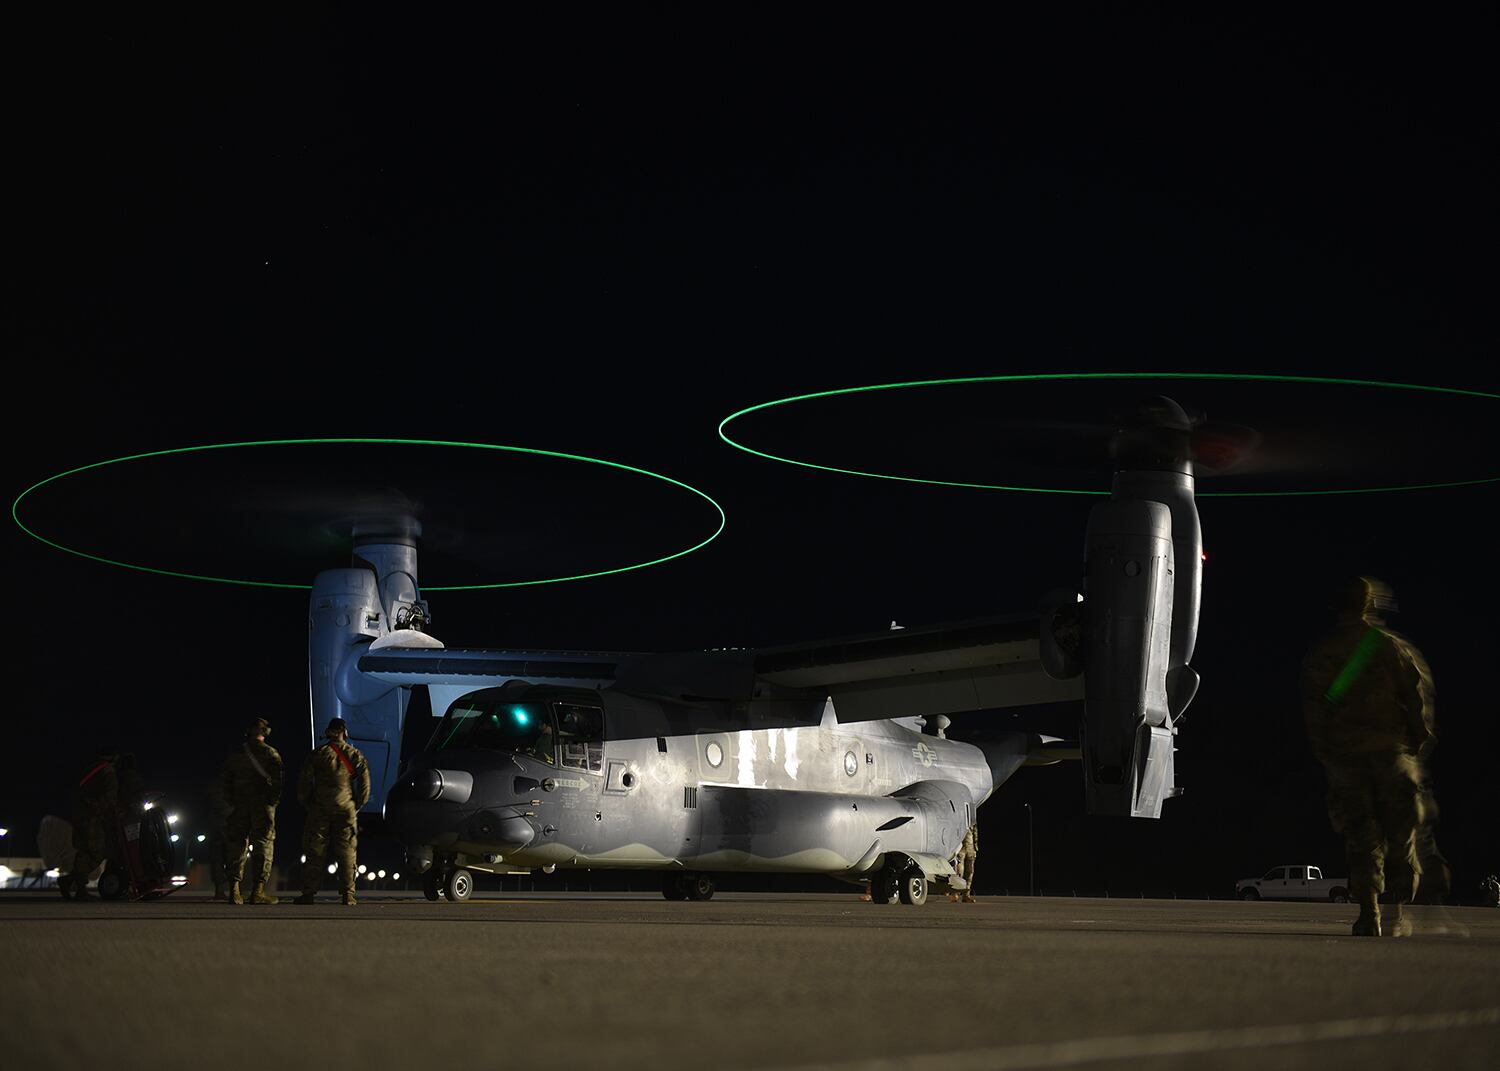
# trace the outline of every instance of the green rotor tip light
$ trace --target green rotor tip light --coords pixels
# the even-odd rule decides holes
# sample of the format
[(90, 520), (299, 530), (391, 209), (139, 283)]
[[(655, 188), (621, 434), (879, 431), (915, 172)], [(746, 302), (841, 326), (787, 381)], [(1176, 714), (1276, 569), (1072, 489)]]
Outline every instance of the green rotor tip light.
[(423, 592), (478, 590), (532, 586), (594, 578), (646, 568), (682, 557), (706, 546), (721, 534), (727, 522), (722, 507), (706, 493), (670, 477), (625, 464), (578, 455), (507, 445), (432, 440), (375, 438), (310, 438), (209, 444), (142, 453), (90, 463), (47, 477), (24, 490), (12, 503), (12, 520), (23, 532), (42, 543), (62, 551), (97, 562), (141, 572), (186, 579), (255, 587), (310, 590), (312, 585), (249, 580), (180, 572), (114, 560), (61, 544), (32, 531), (20, 518), (21, 501), (38, 489), (69, 476), (110, 465), (167, 456), (207, 451), (272, 446), (325, 445), (393, 445), (446, 447), (506, 452), (593, 464), (656, 479), (696, 495), (708, 503), (718, 515), (719, 525), (709, 536), (688, 547), (647, 561), (586, 573), (532, 580), (443, 586), (423, 585)]
[[(1146, 372), (1136, 373), (1046, 373), (964, 377), (896, 382), (822, 391), (772, 400), (742, 409), (724, 418), (718, 426), (721, 439), (732, 447), (767, 460), (846, 475), (921, 484), (987, 490), (1080, 495), (1108, 495), (1107, 490), (1027, 486), (955, 481), (849, 469), (757, 450), (731, 437), (727, 431), (731, 423), (758, 412), (799, 403), (872, 392), (967, 384), (1123, 380), (1222, 381), (1333, 385), (1411, 391), (1500, 400), (1497, 394), (1453, 388), (1349, 378), (1237, 373)], [(1307, 491), (1199, 492), (1197, 497), (1286, 497), (1393, 492), (1471, 486), (1500, 482), (1500, 477), (1471, 480), (1368, 488), (1330, 489)]]

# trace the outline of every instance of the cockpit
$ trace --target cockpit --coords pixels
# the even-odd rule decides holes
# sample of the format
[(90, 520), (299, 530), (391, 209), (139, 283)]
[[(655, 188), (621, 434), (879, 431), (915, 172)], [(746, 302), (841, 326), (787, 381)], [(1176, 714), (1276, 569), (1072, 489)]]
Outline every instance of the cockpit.
[(437, 751), (480, 749), (502, 751), (527, 756), (550, 765), (601, 773), (603, 769), (603, 711), (596, 705), (563, 701), (517, 701), (514, 695), (503, 695), (501, 689), (489, 689), (460, 698), (449, 707), (426, 750)]

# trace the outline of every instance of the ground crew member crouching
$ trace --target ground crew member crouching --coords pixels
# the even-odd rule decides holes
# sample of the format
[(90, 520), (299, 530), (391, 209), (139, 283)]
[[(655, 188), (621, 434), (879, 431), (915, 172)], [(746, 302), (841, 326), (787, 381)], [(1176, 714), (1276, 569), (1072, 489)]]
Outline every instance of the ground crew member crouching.
[(244, 745), (227, 757), (222, 774), (230, 809), (225, 828), (227, 878), (229, 883), (229, 898), (234, 905), (244, 903), (241, 887), (248, 854), (258, 854), (258, 861), (250, 902), (256, 904), (275, 904), (278, 900), (265, 889), (270, 878), (274, 854), (275, 814), (283, 786), (283, 765), (279, 753), (265, 742), (271, 728), (264, 718), (256, 718), (248, 728)]
[(106, 859), (108, 848), (116, 839), (114, 827), (118, 825), (119, 792), (116, 765), (119, 755), (117, 747), (105, 747), (90, 765), (76, 786), (72, 827), (74, 858), (69, 873), (59, 878), (58, 885), (63, 898), (84, 899), (88, 897), (87, 888), (90, 873)]
[(298, 799), (308, 811), (303, 840), (304, 861), (302, 892), (295, 902), (299, 904), (313, 904), (321, 880), (325, 859), (331, 847), (339, 867), (342, 903), (353, 907), (357, 902), (354, 893), (357, 845), (357, 813), (370, 798), (371, 786), (368, 764), (362, 754), (348, 742), (346, 726), (342, 718), (331, 719), (326, 732), (327, 742), (312, 753), (304, 764), (299, 780)]

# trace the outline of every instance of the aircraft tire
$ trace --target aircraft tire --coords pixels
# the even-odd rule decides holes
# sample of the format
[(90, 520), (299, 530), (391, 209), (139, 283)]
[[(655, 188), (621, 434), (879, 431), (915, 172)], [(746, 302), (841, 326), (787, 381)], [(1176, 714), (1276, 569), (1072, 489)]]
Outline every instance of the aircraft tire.
[(688, 893), (684, 886), (685, 876), (679, 873), (669, 872), (663, 876), (662, 893), (665, 899), (669, 901), (684, 901), (688, 899)]
[(688, 876), (684, 880), (684, 887), (687, 899), (694, 901), (708, 901), (713, 897), (715, 890), (715, 884), (710, 876), (700, 874)]
[(449, 873), (443, 886), (443, 890), (449, 902), (462, 902), (469, 898), (473, 890), (473, 874), (465, 868), (460, 867), (453, 870)]
[(920, 871), (913, 869), (902, 876), (899, 883), (899, 898), (902, 903), (911, 906), (921, 906), (926, 903), (928, 896), (928, 884), (926, 878)]
[(893, 904), (899, 902), (901, 897), (900, 890), (900, 880), (898, 875), (887, 865), (871, 875), (871, 902), (878, 904)]
[(97, 884), (97, 891), (102, 900), (115, 900), (124, 897), (128, 890), (128, 882), (123, 871), (111, 864), (101, 875)]
[(436, 868), (431, 868), (423, 875), (423, 895), (429, 901), (435, 902), (442, 899), (443, 895), (439, 878), (440, 876)]

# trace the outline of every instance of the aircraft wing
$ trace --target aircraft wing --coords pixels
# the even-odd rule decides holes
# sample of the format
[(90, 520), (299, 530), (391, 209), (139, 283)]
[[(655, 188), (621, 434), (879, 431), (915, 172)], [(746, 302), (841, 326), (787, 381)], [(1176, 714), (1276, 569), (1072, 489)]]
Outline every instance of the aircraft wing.
[(1025, 615), (893, 631), (753, 650), (687, 652), (664, 655), (617, 652), (567, 652), (383, 647), (359, 655), (359, 673), (386, 684), (443, 686), (471, 689), (515, 679), (536, 683), (600, 688), (616, 686), (698, 698), (749, 700), (760, 686), (832, 696), (840, 721), (859, 721), (1082, 700), (1083, 679), (1055, 681), (1043, 672), (1038, 650), (1036, 615)]
[(614, 684), (621, 665), (636, 656), (624, 653), (521, 651), (478, 649), (387, 646), (366, 651), (358, 656), (357, 667), (361, 674), (388, 684), (407, 685), (466, 685), (472, 689), (519, 678), (532, 683), (566, 685), (596, 688)]
[(1083, 678), (1060, 681), (1047, 677), (1040, 662), (1037, 615), (978, 620), (950, 625), (895, 630), (837, 640), (758, 650), (754, 653), (753, 672), (757, 680), (788, 688), (825, 690), (833, 698), (839, 721), (859, 721), (1082, 700)]

